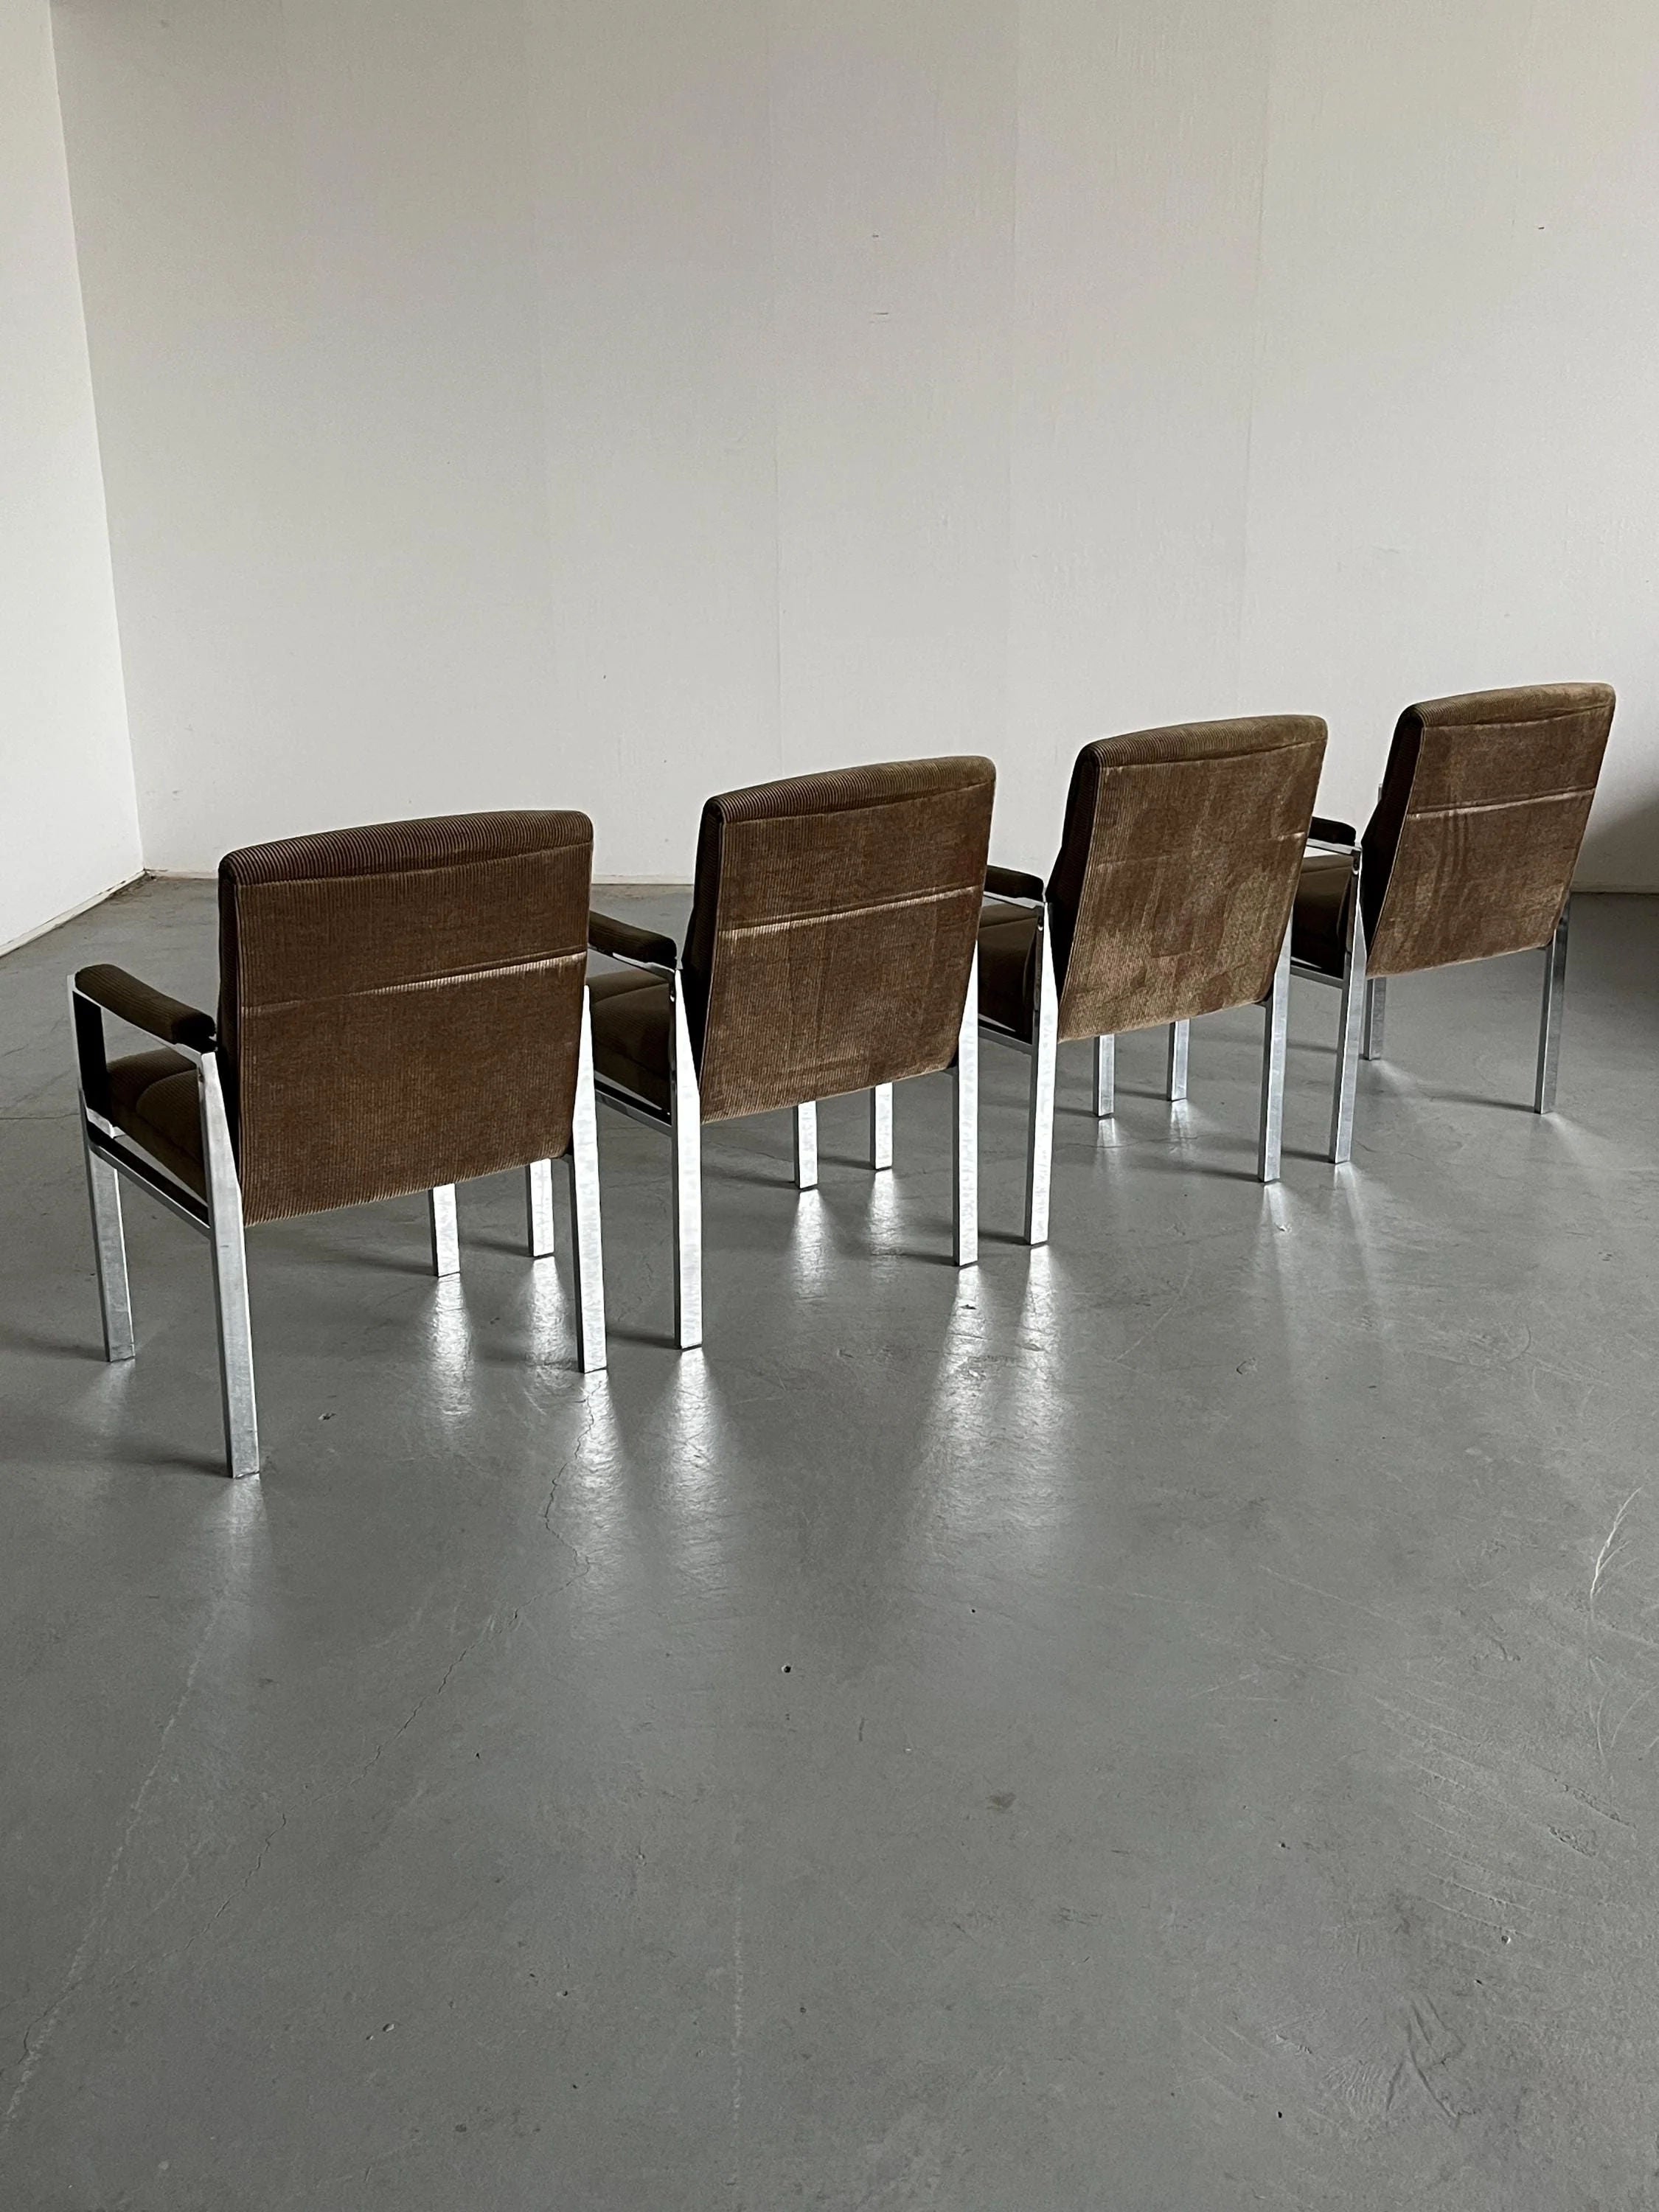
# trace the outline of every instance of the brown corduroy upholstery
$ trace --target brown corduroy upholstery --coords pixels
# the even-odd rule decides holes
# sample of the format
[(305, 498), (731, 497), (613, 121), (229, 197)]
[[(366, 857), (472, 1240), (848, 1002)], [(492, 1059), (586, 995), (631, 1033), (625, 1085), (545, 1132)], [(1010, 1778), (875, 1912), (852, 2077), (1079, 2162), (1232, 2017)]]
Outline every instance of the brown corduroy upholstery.
[[(1268, 716), (1182, 726), (1100, 740), (1084, 748), (1074, 763), (1059, 857), (1048, 886), (1060, 1041), (1109, 1035), (1260, 1001), (1268, 992), (1290, 914), (1326, 744), (1326, 725), (1316, 716)], [(1032, 1033), (1036, 916), (1030, 909), (990, 900), (980, 924), (981, 1012), (1027, 1041)]]
[[(974, 946), (990, 828), (995, 771), (989, 761), (968, 757), (876, 765), (781, 781), (711, 798), (702, 818), (693, 908), (681, 964), (705, 1121), (814, 1101), (942, 1069), (953, 1060)], [(592, 977), (595, 1066), (602, 1075), (662, 1105), (667, 1103), (669, 991), (646, 975)]]
[[(1615, 695), (1604, 684), (1577, 684), (1469, 694), (1408, 707), (1396, 726), (1381, 793), (1363, 838), (1362, 897), (1369, 975), (1382, 977), (1539, 947), (1551, 940), (1570, 890), (1611, 726)], [(1314, 854), (1305, 863), (1296, 908), (1294, 957), (1334, 975), (1343, 970), (1352, 869), (1341, 855)]]
[[(441, 1185), (562, 1153), (569, 1145), (575, 1085), (591, 872), (592, 823), (578, 812), (487, 814), (377, 825), (246, 848), (226, 856), (220, 867), (221, 979), (218, 1040), (246, 1222), (284, 1218)], [(194, 1189), (203, 1186), (194, 1068), (175, 1053), (150, 1052), (111, 1064), (106, 1082), (109, 1117)]]

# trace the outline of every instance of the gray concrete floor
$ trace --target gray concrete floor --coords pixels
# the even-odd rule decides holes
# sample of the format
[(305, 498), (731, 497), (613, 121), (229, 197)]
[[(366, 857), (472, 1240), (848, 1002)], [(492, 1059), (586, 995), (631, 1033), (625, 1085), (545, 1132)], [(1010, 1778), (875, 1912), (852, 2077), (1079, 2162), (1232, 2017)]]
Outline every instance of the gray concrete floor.
[(418, 1200), (255, 1232), (253, 1302), (267, 1473), (240, 1486), (220, 1477), (206, 1253), (181, 1224), (128, 1199), (140, 1358), (101, 1364), (61, 986), (69, 966), (105, 955), (210, 1004), (211, 887), (150, 883), (0, 963), (5, 1466), (0, 1486), (0, 2204), (51, 2212), (927, 2207), (944, 2212), (1231, 2212), (1246, 2206), (1626, 2212), (1659, 2202), (1659, 1489), (1648, 1481), (1654, 1422), (1656, 902), (1584, 899), (1577, 909), (1559, 1119), (1529, 1115), (1535, 958), (1397, 986), (1386, 1065), (1364, 1072), (1353, 1170), (1322, 1164), (1334, 997), (1297, 987), (1285, 1183), (1266, 1194), (1250, 1180), (1258, 1024), (1245, 1015), (1198, 1026), (1188, 1111), (1159, 1100), (1160, 1039), (1124, 1042), (1119, 1120), (1097, 1134), (1081, 1050), (1063, 1056), (1053, 1246), (1032, 1257), (1016, 1243), (1024, 1062), (985, 1048), (983, 1264), (951, 1269), (945, 1081), (900, 1093), (896, 1174), (877, 1182), (857, 1164), (858, 1103), (823, 1109), (822, 1190), (794, 1194), (783, 1116), (708, 1133), (708, 1347), (670, 1352), (666, 1148), (649, 1130), (601, 1116), (612, 1368), (576, 1375), (563, 1273), (520, 1259), (512, 1178), (465, 1190), (460, 1281), (426, 1277)]

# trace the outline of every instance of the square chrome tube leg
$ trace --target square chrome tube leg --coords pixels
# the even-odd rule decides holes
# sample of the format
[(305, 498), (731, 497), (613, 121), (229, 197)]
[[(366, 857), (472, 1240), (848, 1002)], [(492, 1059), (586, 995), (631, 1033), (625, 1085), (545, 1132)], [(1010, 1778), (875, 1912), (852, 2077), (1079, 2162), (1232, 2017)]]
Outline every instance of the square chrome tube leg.
[(672, 988), (671, 1060), (672, 1225), (674, 1255), (676, 1341), (681, 1349), (690, 1349), (702, 1343), (701, 1158), (701, 1102), (684, 997), (684, 981), (677, 974)]
[(1264, 1009), (1265, 1023), (1257, 1176), (1263, 1184), (1277, 1182), (1280, 1175), (1284, 1096), (1285, 1078), (1291, 974), (1291, 933), (1287, 927)]
[(552, 1255), (556, 1249), (553, 1169), (550, 1158), (528, 1163), (525, 1170), (528, 1254), (533, 1260)]
[(1057, 995), (1046, 913), (1039, 908), (1036, 930), (1036, 988), (1031, 1042), (1025, 1193), (1024, 1237), (1029, 1246), (1048, 1242), (1053, 1149), (1057, 1040)]
[(429, 1235), (433, 1271), (440, 1278), (455, 1275), (459, 1272), (459, 1257), (455, 1186), (452, 1185), (434, 1187), (428, 1193)]
[(1093, 1041), (1092, 1062), (1092, 1111), (1097, 1121), (1115, 1116), (1115, 1035), (1097, 1036)]
[(1541, 1006), (1534, 1111), (1543, 1115), (1555, 1111), (1557, 1083), (1566, 969), (1571, 900), (1565, 907), (1551, 944), (1547, 949)]
[(228, 1472), (234, 1478), (257, 1474), (260, 1462), (253, 1372), (245, 1235), (240, 1190), (216, 1054), (209, 1051), (200, 1060), (200, 1106), (217, 1328), (222, 1414)]
[(568, 1156), (573, 1229), (572, 1245), (578, 1367), (585, 1372), (605, 1369), (608, 1363), (606, 1334), (596, 1109), (592, 1041), (587, 995), (585, 989), (570, 1149)]
[(1367, 982), (1365, 937), (1359, 898), (1359, 854), (1354, 855), (1352, 885), (1349, 894), (1350, 935), (1345, 959), (1337, 1044), (1337, 1066), (1333, 1102), (1329, 1156), (1334, 1164), (1344, 1164), (1351, 1158), (1358, 1070)]
[(975, 951), (970, 968), (956, 1055), (952, 1066), (953, 1119), (953, 1260), (958, 1268), (976, 1264), (978, 1255), (978, 963)]
[(869, 1093), (869, 1164), (877, 1172), (891, 1169), (893, 1161), (893, 1086), (890, 1083), (873, 1086)]
[(1382, 1060), (1384, 1048), (1387, 981), (1385, 978), (1374, 977), (1368, 981), (1365, 993), (1361, 1056), (1369, 1062)]
[(1188, 1078), (1190, 1023), (1184, 1020), (1169, 1024), (1166, 1096), (1172, 1103), (1184, 1101), (1188, 1097)]
[(134, 1358), (135, 1344), (118, 1173), (94, 1153), (89, 1142), (82, 1105), (82, 1131), (93, 1231), (106, 1358), (113, 1363)]
[(817, 1121), (816, 1103), (807, 1103), (795, 1106), (793, 1112), (794, 1178), (798, 1189), (816, 1188), (818, 1181), (817, 1161)]

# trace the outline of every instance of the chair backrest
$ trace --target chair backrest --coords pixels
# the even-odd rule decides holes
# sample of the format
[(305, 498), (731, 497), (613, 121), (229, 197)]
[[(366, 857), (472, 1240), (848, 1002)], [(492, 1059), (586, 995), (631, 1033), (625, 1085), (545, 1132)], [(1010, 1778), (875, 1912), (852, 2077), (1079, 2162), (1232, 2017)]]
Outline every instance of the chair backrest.
[(1279, 715), (1196, 723), (1101, 739), (1083, 748), (1073, 767), (1060, 855), (1048, 884), (1061, 1039), (1097, 1036), (1178, 1020), (1260, 1000), (1267, 993), (1290, 917), (1327, 742), (1326, 723), (1314, 716)]
[(1554, 932), (1570, 890), (1601, 764), (1615, 704), (1613, 690), (1602, 684), (1574, 684), (1463, 695), (1413, 705), (1399, 719), (1376, 810), (1364, 833), (1362, 899), (1371, 973), (1402, 973), (1540, 946)]
[(220, 1034), (246, 1218), (271, 1219), (426, 1188), (562, 1153), (570, 1139), (585, 973), (592, 825), (580, 812), (487, 813), (374, 825), (266, 844), (228, 854), (220, 864), (221, 970)]
[(994, 764), (971, 757), (872, 765), (781, 781), (710, 798), (702, 817), (693, 907), (684, 956), (688, 1011), (699, 1069), (703, 1119), (714, 1120), (793, 1105), (938, 1070), (953, 1059), (977, 935), (994, 787)]

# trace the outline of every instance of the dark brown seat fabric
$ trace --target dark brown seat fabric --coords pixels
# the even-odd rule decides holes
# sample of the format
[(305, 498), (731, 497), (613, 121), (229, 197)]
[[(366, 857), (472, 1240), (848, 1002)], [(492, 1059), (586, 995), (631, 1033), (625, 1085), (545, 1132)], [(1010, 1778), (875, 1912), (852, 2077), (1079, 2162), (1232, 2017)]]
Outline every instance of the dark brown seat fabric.
[[(1059, 858), (1048, 884), (1060, 1042), (1182, 1021), (1264, 998), (1269, 990), (1291, 910), (1325, 748), (1327, 726), (1316, 717), (1274, 715), (1182, 726), (1099, 740), (1082, 749), (1073, 768)], [(992, 899), (986, 903), (980, 927), (981, 1014), (1027, 1042), (1031, 1039), (1035, 998), (1036, 911)]]
[(988, 898), (982, 909), (979, 936), (981, 1016), (1029, 1042), (1031, 1028), (1036, 918), (1033, 908)]
[(589, 979), (596, 1071), (667, 1113), (670, 1109), (670, 1067), (669, 1041), (672, 1006), (670, 985), (641, 970), (624, 969), (611, 972), (592, 971)]
[(1345, 956), (1347, 908), (1353, 873), (1351, 860), (1344, 854), (1314, 851), (1305, 857), (1296, 896), (1293, 925), (1293, 957), (1336, 976), (1341, 974)]
[[(1463, 695), (1413, 705), (1397, 724), (1380, 796), (1362, 841), (1362, 904), (1369, 975), (1377, 978), (1540, 947), (1553, 937), (1570, 890), (1610, 730), (1615, 695), (1604, 684), (1577, 684)], [(1310, 854), (1296, 902), (1295, 957), (1334, 975), (1343, 972), (1352, 869), (1342, 855)]]
[(106, 1072), (107, 1091), (97, 1103), (112, 1122), (199, 1196), (206, 1196), (198, 1078), (194, 1065), (184, 1056), (162, 1046), (112, 1062)]
[[(592, 823), (579, 812), (492, 813), (371, 826), (241, 849), (221, 862), (219, 1048), (246, 1222), (284, 1218), (438, 1186), (562, 1154), (571, 1140), (591, 875)], [(194, 1067), (165, 1049), (112, 1062), (106, 1080), (108, 1117), (192, 1189), (204, 1188)]]
[[(692, 912), (682, 958), (688, 1017), (706, 1122), (799, 1104), (944, 1069), (953, 1060), (974, 946), (988, 842), (995, 769), (983, 758), (963, 757), (874, 765), (781, 781), (711, 798), (702, 813)], [(594, 1063), (599, 1073), (635, 1093), (666, 1104), (670, 994), (647, 975), (593, 975)]]

